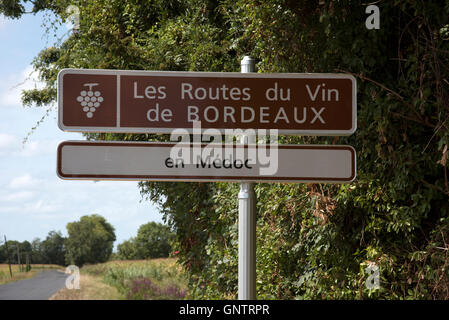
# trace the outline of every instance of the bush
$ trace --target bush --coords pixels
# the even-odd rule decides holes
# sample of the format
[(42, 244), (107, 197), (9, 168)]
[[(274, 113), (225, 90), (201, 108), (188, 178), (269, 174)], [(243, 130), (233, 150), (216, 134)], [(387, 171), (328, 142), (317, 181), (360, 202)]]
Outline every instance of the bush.
[(128, 286), (128, 290), (127, 299), (136, 300), (178, 300), (186, 298), (186, 291), (181, 289), (177, 286), (173, 284), (166, 287), (161, 287), (152, 282), (151, 279), (141, 277), (130, 280)]
[(187, 295), (185, 274), (171, 257), (170, 259), (163, 259), (139, 261), (121, 261), (109, 262), (101, 264), (91, 265), (83, 267), (83, 271), (96, 276), (101, 276), (105, 283), (117, 288), (119, 292), (130, 299), (182, 299)]

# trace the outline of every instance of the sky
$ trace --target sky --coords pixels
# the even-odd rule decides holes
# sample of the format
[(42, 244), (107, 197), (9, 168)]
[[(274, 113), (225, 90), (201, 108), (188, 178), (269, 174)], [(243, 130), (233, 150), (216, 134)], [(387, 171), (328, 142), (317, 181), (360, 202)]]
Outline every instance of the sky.
[(57, 145), (64, 140), (85, 140), (80, 133), (62, 132), (57, 125), (57, 107), (53, 109), (45, 120), (29, 137), (24, 145), (23, 140), (46, 112), (47, 107), (23, 107), (21, 103), (21, 94), (22, 90), (41, 86), (31, 65), (32, 60), (42, 49), (52, 46), (58, 38), (63, 38), (68, 31), (67, 27), (63, 24), (58, 28), (55, 39), (52, 32), (48, 33), (42, 25), (45, 18), (44, 14), (26, 14), (19, 20), (9, 20), (0, 15), (0, 176), (0, 236), (3, 241), (4, 234), (9, 240), (31, 241), (35, 238), (44, 239), (50, 230), (60, 231), (67, 237), (66, 227), (67, 223), (79, 220), (81, 216), (95, 213), (101, 215), (114, 226), (117, 240), (115, 245), (136, 235), (139, 226), (150, 221), (162, 222), (162, 216), (155, 204), (141, 199), (137, 182), (123, 181), (103, 181), (99, 182), (62, 180), (56, 176), (56, 155)]

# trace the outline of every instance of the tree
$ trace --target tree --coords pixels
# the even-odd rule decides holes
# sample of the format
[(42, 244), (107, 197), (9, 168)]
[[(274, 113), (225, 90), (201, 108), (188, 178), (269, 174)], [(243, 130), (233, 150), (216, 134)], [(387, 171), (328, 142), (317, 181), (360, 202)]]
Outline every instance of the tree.
[(74, 264), (80, 267), (87, 263), (97, 263), (107, 261), (111, 254), (112, 254), (113, 244), (116, 238), (113, 226), (106, 221), (102, 216), (95, 214), (81, 217), (79, 221), (72, 222), (67, 224), (68, 237), (66, 241), (66, 262), (69, 264)]
[[(20, 257), (21, 263), (25, 263), (27, 259), (27, 254), (32, 264), (53, 264), (64, 265), (65, 255), (65, 250), (64, 243), (65, 239), (60, 232), (50, 231), (44, 241), (42, 241), (38, 238), (33, 239), (31, 243), (27, 241), (22, 242), (11, 240), (8, 241), (8, 247), (12, 261), (17, 263), (19, 259), (16, 253), (20, 252)], [(0, 262), (7, 262), (6, 246), (4, 244), (0, 246)]]
[(154, 222), (150, 222), (141, 226), (140, 225), (135, 242), (139, 252), (142, 258), (155, 258), (168, 257), (170, 253), (171, 249), (170, 243), (173, 238), (173, 234), (169, 227), (159, 223)]
[(11, 261), (11, 263), (13, 263), (17, 264), (19, 260), (17, 253), (21, 251), (20, 242), (15, 240), (8, 240), (7, 243), (9, 253)]
[(135, 238), (130, 238), (132, 239), (126, 240), (117, 246), (117, 258), (121, 260), (135, 260), (142, 259), (142, 257), (139, 251), (136, 243)]
[(174, 234), (169, 227), (160, 223), (150, 222), (140, 226), (136, 237), (125, 241), (117, 246), (117, 251), (119, 259), (127, 260), (146, 259), (168, 257), (171, 251), (171, 242), (174, 238)]
[(0, 263), (4, 263), (7, 262), (7, 258), (6, 249), (3, 243), (4, 241), (3, 242), (0, 238)]
[(24, 254), (28, 252), (31, 252), (32, 251), (32, 247), (30, 242), (26, 240), (22, 242), (21, 242), (19, 246), (20, 246), (20, 252), (22, 252)]
[(66, 252), (65, 243), (66, 239), (62, 236), (60, 232), (50, 231), (47, 236), (45, 240), (40, 243), (40, 248), (41, 253), (44, 257), (45, 263), (61, 265), (65, 265), (65, 256)]
[(34, 238), (31, 243), (32, 250), (31, 253), (31, 257), (30, 257), (33, 264), (42, 264), (46, 263), (46, 261), (44, 255), (42, 251), (42, 243), (40, 239), (41, 238)]

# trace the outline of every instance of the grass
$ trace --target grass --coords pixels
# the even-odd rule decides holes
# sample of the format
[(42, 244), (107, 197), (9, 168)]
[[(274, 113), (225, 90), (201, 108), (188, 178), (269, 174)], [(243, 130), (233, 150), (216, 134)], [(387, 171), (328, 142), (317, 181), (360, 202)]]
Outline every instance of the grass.
[(81, 269), (81, 272), (96, 277), (101, 277), (104, 283), (116, 288), (121, 295), (126, 299), (138, 300), (147, 299), (155, 300), (158, 299), (184, 299), (187, 295), (187, 280), (180, 266), (176, 263), (176, 259), (172, 258), (164, 259), (141, 260), (131, 261), (115, 261), (99, 264), (86, 266)]
[(13, 275), (12, 279), (10, 276), (8, 264), (0, 264), (0, 285), (4, 284), (34, 277), (38, 273), (44, 270), (55, 269), (63, 269), (63, 267), (57, 265), (43, 264), (32, 264), (30, 272), (20, 272), (19, 265), (11, 265), (11, 268)]
[(50, 298), (50, 300), (120, 300), (124, 298), (115, 287), (103, 283), (101, 277), (88, 275), (86, 274), (80, 274), (80, 290), (70, 290), (66, 288), (59, 291)]
[[(50, 300), (119, 300), (123, 299), (136, 300), (158, 300), (163, 299), (167, 300), (182, 299), (188, 297), (187, 288), (187, 279), (183, 271), (182, 267), (177, 264), (175, 258), (168, 258), (164, 259), (116, 261), (84, 266), (80, 270), (80, 290), (63, 288), (51, 297)], [(0, 275), (2, 271), (8, 271), (8, 266), (0, 265)], [(37, 272), (37, 268), (33, 267), (32, 272)], [(58, 266), (52, 266), (55, 268), (63, 268)]]

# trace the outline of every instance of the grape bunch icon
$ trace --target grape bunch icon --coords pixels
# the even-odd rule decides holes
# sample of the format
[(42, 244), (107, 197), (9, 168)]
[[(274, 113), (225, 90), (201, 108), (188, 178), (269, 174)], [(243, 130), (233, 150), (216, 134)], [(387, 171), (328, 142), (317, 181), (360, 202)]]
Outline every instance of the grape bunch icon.
[(92, 118), (94, 113), (95, 112), (97, 108), (99, 108), (104, 99), (101, 96), (101, 92), (99, 91), (94, 91), (93, 88), (94, 87), (98, 85), (98, 83), (87, 83), (83, 85), (89, 88), (87, 89), (89, 90), (83, 90), (80, 92), (80, 96), (77, 97), (77, 101), (80, 102), (80, 103), (83, 108), (83, 110), (88, 118)]

